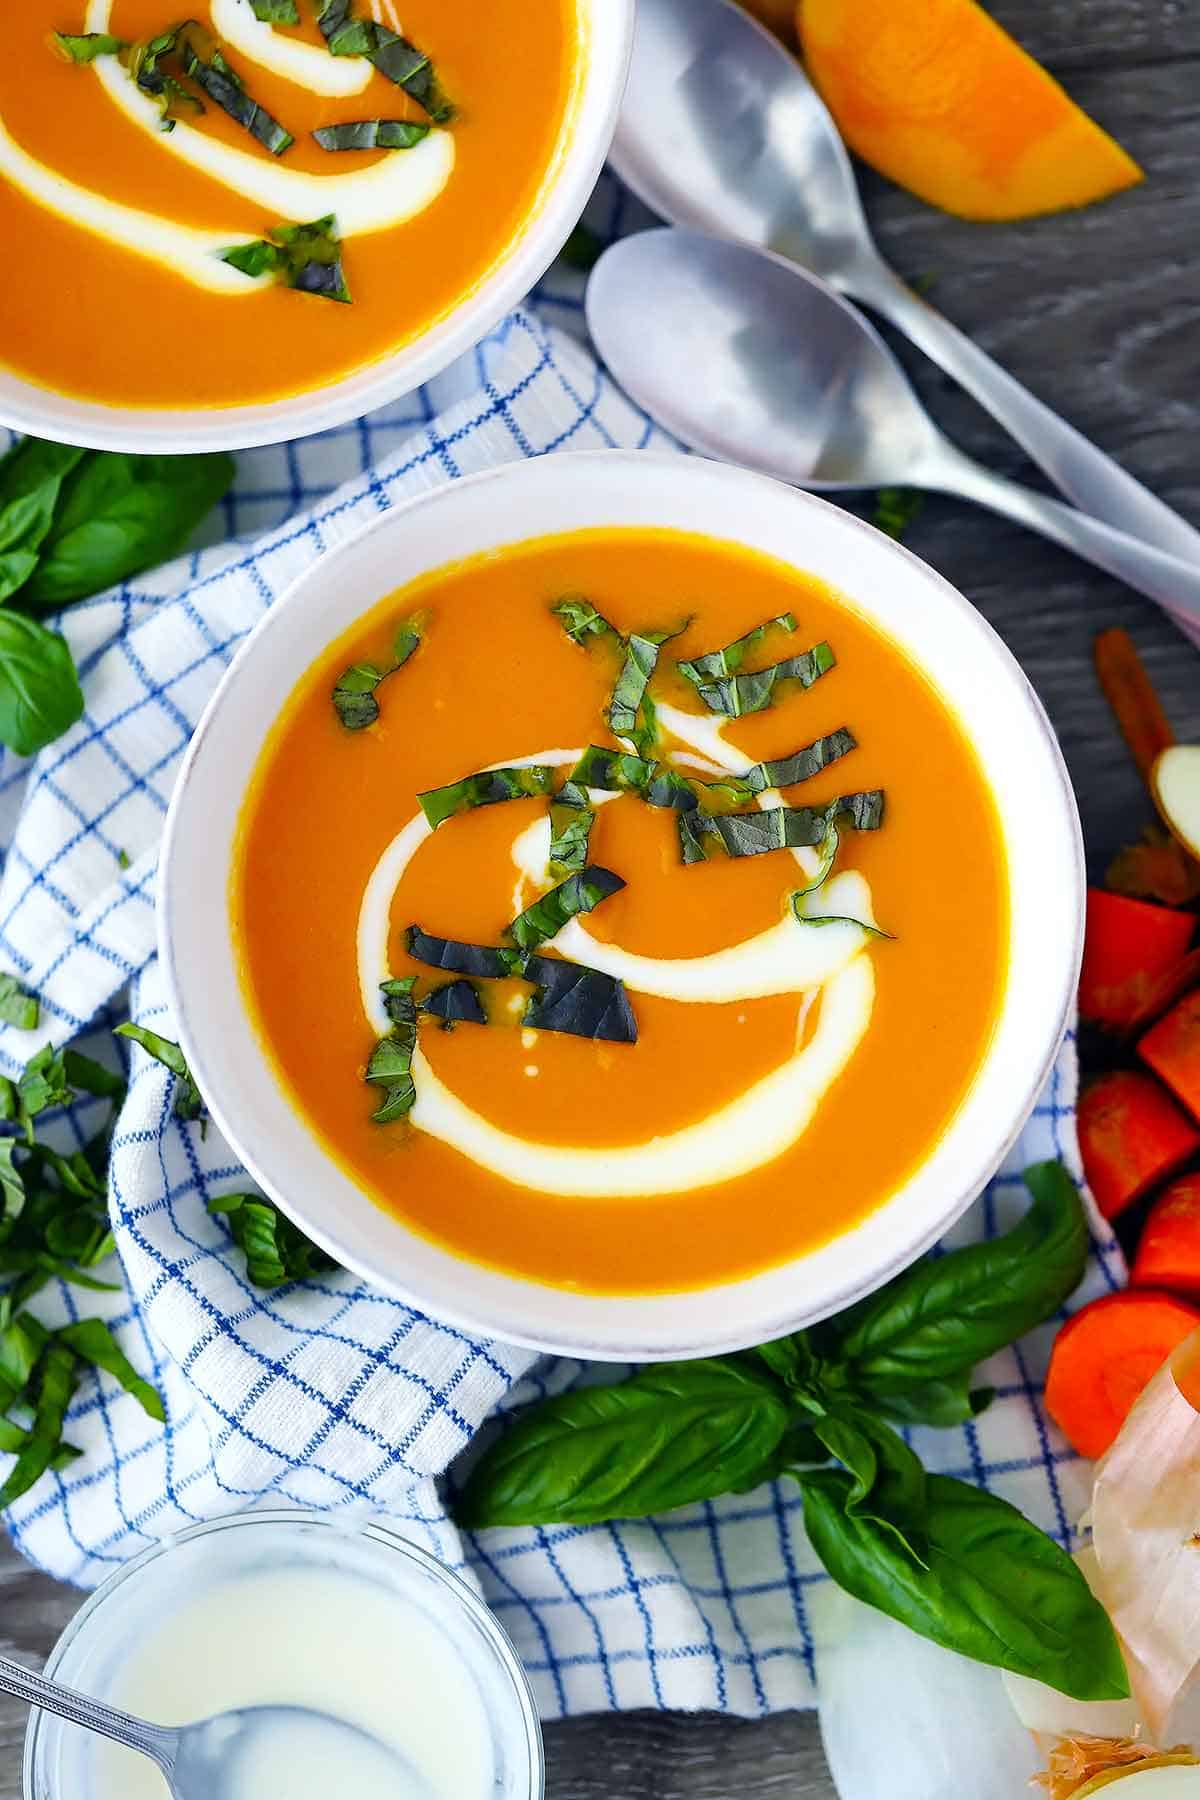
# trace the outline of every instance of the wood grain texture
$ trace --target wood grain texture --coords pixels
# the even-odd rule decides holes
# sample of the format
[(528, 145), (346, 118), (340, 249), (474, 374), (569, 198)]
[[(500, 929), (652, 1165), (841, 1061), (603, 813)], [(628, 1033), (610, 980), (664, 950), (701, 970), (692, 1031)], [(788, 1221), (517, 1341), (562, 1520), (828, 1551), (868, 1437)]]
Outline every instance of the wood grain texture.
[[(1038, 393), (1200, 525), (1198, 349), (1200, 345), (1200, 11), (1183, 0), (993, 0), (996, 15), (1147, 168), (1147, 185), (1096, 209), (1022, 225), (980, 226), (947, 219), (864, 173), (864, 189), (881, 244), (902, 274), (934, 274), (933, 301)], [(1200, 740), (1200, 658), (1149, 604), (1040, 540), (958, 502), (933, 498), (908, 534), (909, 545), (967, 593), (1001, 632), (1033, 680), (1059, 734), (1074, 777), (1095, 869), (1148, 818), (1146, 800), (1095, 687), (1090, 664), (1090, 640), (1101, 627), (1122, 623), (1132, 631), (1180, 733)], [(578, 1720), (548, 1729), (551, 1800), (832, 1800), (814, 1718), (790, 1714), (757, 1725), (707, 1718), (636, 1716)], [(77, 1602), (0, 1549), (0, 1644), (35, 1663), (44, 1656)], [(916, 358), (905, 357), (920, 390), (946, 429), (971, 453), (1012, 475), (1037, 481), (1020, 453), (972, 403)], [(0, 1800), (18, 1800), (21, 1712), (0, 1702)]]

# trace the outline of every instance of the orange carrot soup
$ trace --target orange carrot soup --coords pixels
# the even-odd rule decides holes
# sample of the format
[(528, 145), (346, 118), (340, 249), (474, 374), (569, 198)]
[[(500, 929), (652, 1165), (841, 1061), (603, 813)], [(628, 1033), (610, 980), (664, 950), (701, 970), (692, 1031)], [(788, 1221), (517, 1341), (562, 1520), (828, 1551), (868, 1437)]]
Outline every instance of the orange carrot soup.
[(391, 596), (330, 650), (294, 691), (267, 739), (243, 815), (231, 891), (234, 937), (251, 1010), (283, 1084), (333, 1156), (380, 1205), (458, 1255), (547, 1283), (591, 1292), (650, 1293), (715, 1285), (787, 1261), (845, 1231), (887, 1199), (927, 1155), (959, 1106), (986, 1052), (1001, 1000), (1008, 948), (1007, 876), (995, 804), (966, 737), (935, 691), (894, 645), (815, 579), (729, 544), (669, 531), (608, 529), (541, 539), (450, 566)]
[(181, 19), (166, 0), (26, 0), (5, 11), (5, 54), (0, 60), (0, 228), (19, 249), (22, 275), (0, 291), (0, 359), (22, 377), (74, 396), (131, 406), (203, 407), (274, 400), (328, 384), (408, 342), (446, 314), (485, 278), (521, 233), (568, 139), (583, 35), (574, 0), (402, 0), (403, 36), (392, 0), (201, 0)]

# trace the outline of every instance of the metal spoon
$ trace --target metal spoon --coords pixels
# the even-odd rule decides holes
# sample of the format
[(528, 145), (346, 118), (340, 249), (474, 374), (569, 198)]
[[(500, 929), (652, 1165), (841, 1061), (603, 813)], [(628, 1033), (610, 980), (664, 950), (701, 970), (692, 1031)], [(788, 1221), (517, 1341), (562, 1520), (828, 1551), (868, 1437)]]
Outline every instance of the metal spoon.
[(1033, 395), (909, 288), (881, 258), (866, 223), (850, 163), (832, 119), (795, 58), (770, 33), (729, 0), (640, 0), (632, 71), (611, 157), (620, 175), (653, 210), (673, 223), (713, 232), (775, 251), (884, 315), (1004, 425), (1055, 484), (1086, 512), (1185, 559), (1200, 563), (1200, 533)]
[(431, 1800), (429, 1786), (410, 1764), (368, 1733), (335, 1718), (303, 1707), (259, 1707), (224, 1713), (205, 1721), (175, 1729), (151, 1724), (46, 1679), (5, 1658), (0, 1658), (0, 1690), (149, 1757), (161, 1771), (175, 1800), (255, 1800), (264, 1793), (263, 1778), (274, 1776), (281, 1783), (279, 1791), (294, 1792), (286, 1771), (277, 1770), (277, 1752), (286, 1743), (288, 1769), (304, 1767), (307, 1778), (302, 1792), (342, 1792), (347, 1776), (353, 1778), (355, 1800)]
[(586, 297), (591, 336), (616, 379), (643, 408), (684, 442), (712, 456), (760, 470), (801, 487), (838, 490), (905, 484), (962, 494), (1041, 533), (1163, 603), (1194, 628), (1200, 620), (1200, 569), (1065, 505), (998, 476), (967, 458), (932, 424), (891, 353), (865, 318), (822, 283), (783, 259), (725, 240), (676, 229), (655, 229), (619, 241), (606, 252), (593, 272)]

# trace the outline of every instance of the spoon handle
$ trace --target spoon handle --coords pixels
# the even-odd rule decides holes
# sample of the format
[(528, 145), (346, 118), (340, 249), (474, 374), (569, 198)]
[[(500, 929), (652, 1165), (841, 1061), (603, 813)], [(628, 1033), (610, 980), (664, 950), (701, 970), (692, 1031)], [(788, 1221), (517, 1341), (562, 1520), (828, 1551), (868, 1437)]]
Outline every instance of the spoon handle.
[(0, 1657), (0, 1692), (50, 1712), (70, 1722), (100, 1734), (150, 1757), (170, 1781), (173, 1773), (178, 1740), (177, 1731), (150, 1724), (49, 1680), (4, 1657)]
[(854, 296), (881, 313), (972, 396), (1022, 445), (1031, 458), (1080, 509), (1109, 525), (1183, 559), (1200, 565), (1200, 533), (1095, 445), (1041, 401), (911, 289), (880, 259), (858, 262), (847, 285)]
[(913, 472), (915, 482), (965, 497), (1032, 529), (1110, 573), (1161, 604), (1194, 642), (1200, 644), (1200, 566), (1158, 549), (1083, 512), (998, 475), (961, 454), (944, 440), (935, 455)]

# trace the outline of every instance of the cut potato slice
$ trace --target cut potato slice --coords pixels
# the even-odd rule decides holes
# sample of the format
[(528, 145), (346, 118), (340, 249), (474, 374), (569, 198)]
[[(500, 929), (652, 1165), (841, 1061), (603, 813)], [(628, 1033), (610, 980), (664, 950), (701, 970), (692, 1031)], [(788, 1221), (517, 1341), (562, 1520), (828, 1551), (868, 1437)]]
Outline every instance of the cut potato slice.
[(1200, 745), (1176, 745), (1165, 750), (1156, 759), (1151, 770), (1151, 789), (1166, 825), (1194, 856), (1200, 857)]

